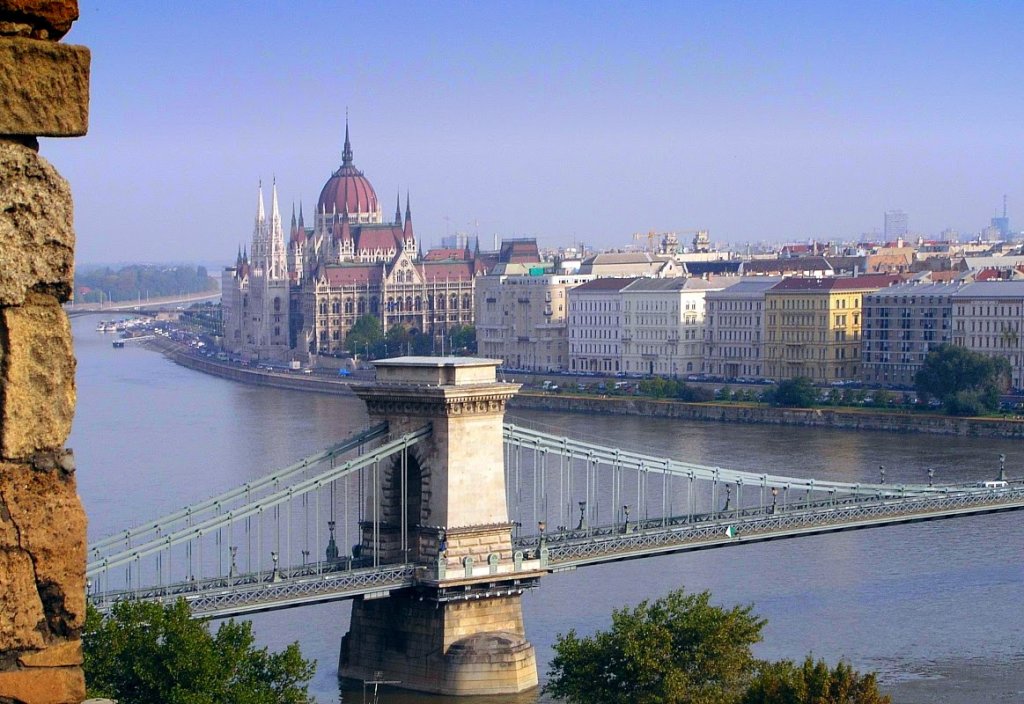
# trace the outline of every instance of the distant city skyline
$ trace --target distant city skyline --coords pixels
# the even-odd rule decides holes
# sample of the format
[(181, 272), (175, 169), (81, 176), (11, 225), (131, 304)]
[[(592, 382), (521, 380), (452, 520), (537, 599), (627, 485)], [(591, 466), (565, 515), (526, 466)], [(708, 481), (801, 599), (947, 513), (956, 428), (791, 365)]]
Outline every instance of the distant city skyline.
[(911, 235), (937, 236), (947, 228), (975, 235), (1001, 214), (1005, 193), (1014, 230), (1024, 221), (1024, 129), (1018, 119), (1024, 98), (1014, 87), (1024, 62), (1016, 46), (1024, 5), (1011, 3), (713, 4), (680, 3), (622, 4), (338, 4), (321, 2), (259, 6), (214, 2), (184, 9), (118, 2), (81, 5), (82, 17), (65, 41), (89, 46), (93, 53), (90, 133), (84, 140), (42, 140), (41, 152), (67, 176), (75, 192), (78, 261), (231, 261), (238, 245), (251, 240), (257, 184), (276, 178), (286, 221), (300, 200), (309, 214), (325, 181), (341, 162), (345, 114), (349, 110), (356, 166), (365, 172), (385, 206), (408, 189), (418, 235), (428, 247), (457, 232), (478, 236), (485, 247), (498, 237), (536, 237), (544, 247), (581, 241), (599, 248), (630, 246), (634, 231), (677, 231), (687, 243), (694, 229), (708, 229), (713, 243), (860, 239), (865, 232), (883, 231), (885, 211), (907, 212)]

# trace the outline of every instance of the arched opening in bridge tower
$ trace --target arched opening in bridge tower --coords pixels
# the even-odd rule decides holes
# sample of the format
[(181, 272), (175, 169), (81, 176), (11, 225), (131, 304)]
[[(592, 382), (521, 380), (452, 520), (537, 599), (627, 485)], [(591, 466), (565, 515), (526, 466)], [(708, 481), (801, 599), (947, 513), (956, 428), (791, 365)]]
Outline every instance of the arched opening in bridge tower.
[[(413, 452), (409, 450), (404, 458), (400, 455), (395, 457), (386, 476), (383, 497), (382, 515), (385, 531), (392, 537), (384, 539), (385, 543), (381, 545), (382, 553), (388, 554), (390, 560), (417, 561), (421, 558), (420, 528), (424, 523), (423, 509), (424, 503), (424, 472), (419, 460)], [(405, 532), (406, 543), (403, 547), (403, 527)]]

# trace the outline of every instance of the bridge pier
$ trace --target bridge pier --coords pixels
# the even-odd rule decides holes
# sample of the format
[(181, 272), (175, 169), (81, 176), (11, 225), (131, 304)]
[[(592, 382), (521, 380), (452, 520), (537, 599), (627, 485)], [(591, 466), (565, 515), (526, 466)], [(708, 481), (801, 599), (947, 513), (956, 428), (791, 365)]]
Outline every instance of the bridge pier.
[(350, 630), (341, 643), (339, 674), (346, 679), (369, 680), (382, 673), (385, 679), (400, 681), (403, 688), (452, 695), (513, 694), (538, 685), (535, 650), (525, 637), (520, 595), (537, 584), (542, 572), (538, 557), (514, 552), (506, 500), (502, 432), (505, 404), (519, 386), (496, 381), (497, 359), (406, 357), (377, 362), (377, 384), (356, 389), (371, 417), (387, 420), (392, 434), (432, 425), (431, 436), (381, 470), (375, 491), (370, 492), (362, 534), (362, 554), (386, 562), (412, 562), (418, 565), (416, 585), (409, 590), (353, 601)]

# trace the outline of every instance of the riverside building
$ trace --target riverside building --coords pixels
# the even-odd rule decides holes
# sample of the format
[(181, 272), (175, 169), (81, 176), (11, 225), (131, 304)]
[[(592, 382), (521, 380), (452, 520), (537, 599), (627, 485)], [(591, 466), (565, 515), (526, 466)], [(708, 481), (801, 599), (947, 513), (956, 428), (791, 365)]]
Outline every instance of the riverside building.
[(361, 316), (372, 315), (380, 319), (383, 331), (397, 325), (442, 339), (451, 328), (474, 323), (474, 294), (477, 277), (484, 272), (477, 250), (450, 251), (442, 257), (421, 258), (407, 193), (404, 214), (398, 201), (393, 219), (386, 220), (372, 184), (355, 165), (347, 124), (341, 163), (321, 189), (312, 227), (306, 227), (301, 206), (297, 218), (293, 210), (289, 241), (285, 247), (275, 185), (270, 219), (265, 218), (261, 190), (250, 255), (240, 252), (235, 264), (222, 274), (226, 350), (249, 358), (279, 360), (345, 354), (347, 333)]

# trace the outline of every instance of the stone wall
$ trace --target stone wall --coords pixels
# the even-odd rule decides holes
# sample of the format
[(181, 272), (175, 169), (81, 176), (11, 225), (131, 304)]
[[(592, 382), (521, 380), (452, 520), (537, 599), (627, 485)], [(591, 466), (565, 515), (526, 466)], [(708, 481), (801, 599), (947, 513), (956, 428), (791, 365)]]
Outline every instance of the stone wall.
[(690, 403), (634, 397), (606, 397), (562, 395), (522, 392), (509, 403), (510, 410), (532, 409), (591, 414), (631, 415), (733, 423), (807, 426), (854, 430), (1007, 438), (1024, 438), (1024, 420), (988, 418), (963, 418), (934, 414), (873, 412), (869, 410), (825, 408), (801, 409), (707, 403)]
[(66, 137), (84, 135), (87, 127), (90, 53), (83, 47), (57, 43), (78, 16), (76, 0), (0, 0), (0, 703), (33, 704), (79, 702), (85, 697), (80, 640), (85, 613), (86, 520), (76, 489), (72, 454), (63, 447), (70, 429), (75, 403), (74, 360), (70, 327), (62, 306), (72, 292), (74, 241), (71, 192), (67, 183), (38, 152), (37, 136)]

